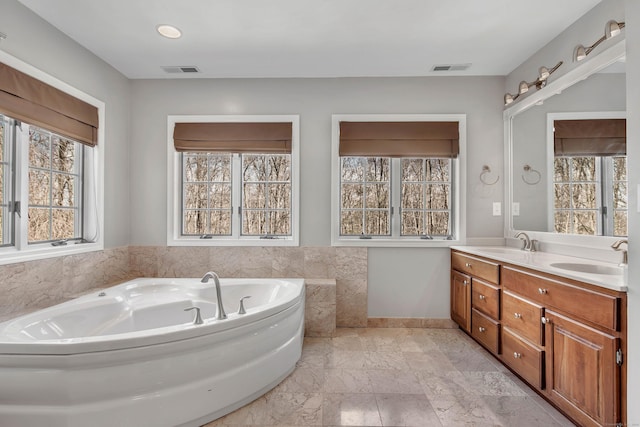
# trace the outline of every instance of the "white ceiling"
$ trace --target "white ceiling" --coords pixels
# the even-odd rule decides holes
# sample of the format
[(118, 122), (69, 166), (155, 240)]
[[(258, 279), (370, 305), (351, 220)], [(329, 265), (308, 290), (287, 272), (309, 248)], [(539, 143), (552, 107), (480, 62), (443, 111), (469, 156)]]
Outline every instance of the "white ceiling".
[[(27, 7), (130, 78), (158, 78), (177, 77), (163, 71), (160, 66), (197, 66), (202, 73), (195, 75), (177, 75), (188, 77), (338, 77), (361, 76), (419, 76), (444, 74), (430, 71), (435, 64), (473, 64), (467, 71), (445, 73), (449, 75), (506, 75), (598, 3), (598, 0), (233, 0), (19, 0)], [(182, 30), (183, 37), (176, 40), (164, 39), (154, 29), (161, 23), (173, 24)]]

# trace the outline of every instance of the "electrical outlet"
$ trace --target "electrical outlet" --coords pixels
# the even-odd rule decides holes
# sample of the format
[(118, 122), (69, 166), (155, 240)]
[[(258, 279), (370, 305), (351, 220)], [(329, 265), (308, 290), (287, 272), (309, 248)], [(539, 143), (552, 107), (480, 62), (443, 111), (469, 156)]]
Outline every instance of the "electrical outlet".
[(499, 202), (493, 202), (493, 216), (500, 216), (501, 214), (501, 203)]
[(520, 203), (518, 202), (513, 202), (512, 207), (512, 215), (515, 216), (519, 216), (520, 214)]

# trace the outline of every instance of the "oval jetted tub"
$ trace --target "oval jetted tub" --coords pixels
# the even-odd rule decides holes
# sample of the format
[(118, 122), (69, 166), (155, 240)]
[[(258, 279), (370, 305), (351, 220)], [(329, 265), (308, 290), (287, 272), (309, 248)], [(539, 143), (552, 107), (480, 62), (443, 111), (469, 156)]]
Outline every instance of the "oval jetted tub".
[[(304, 326), (304, 281), (300, 279), (221, 279), (221, 294), (228, 318), (216, 321), (217, 302), (214, 282), (201, 283), (199, 279), (167, 279), (145, 278), (135, 280), (0, 324), (0, 424), (10, 426), (37, 426), (66, 427), (83, 426), (198, 426), (222, 416), (251, 401), (273, 388), (293, 370), (301, 354)], [(190, 307), (200, 307), (203, 324), (194, 324), (195, 311), (184, 311)], [(246, 296), (252, 297), (243, 301), (247, 314), (239, 314), (240, 299)]]

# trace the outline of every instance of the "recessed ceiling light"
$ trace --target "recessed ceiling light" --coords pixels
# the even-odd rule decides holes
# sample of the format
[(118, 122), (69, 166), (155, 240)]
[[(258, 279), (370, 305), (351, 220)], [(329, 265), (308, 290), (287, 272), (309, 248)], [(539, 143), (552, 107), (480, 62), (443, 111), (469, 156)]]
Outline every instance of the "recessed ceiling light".
[(174, 39), (180, 38), (182, 34), (180, 30), (178, 28), (171, 25), (165, 24), (161, 24), (156, 27), (156, 29), (159, 34), (167, 38)]

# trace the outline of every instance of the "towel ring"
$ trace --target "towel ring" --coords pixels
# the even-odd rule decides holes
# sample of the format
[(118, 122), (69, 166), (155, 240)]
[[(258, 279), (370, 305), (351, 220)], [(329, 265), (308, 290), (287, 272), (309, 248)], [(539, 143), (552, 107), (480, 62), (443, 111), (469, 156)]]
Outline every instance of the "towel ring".
[(489, 186), (494, 185), (497, 183), (500, 177), (498, 175), (496, 178), (493, 182), (487, 182), (486, 179), (485, 175), (491, 172), (491, 170), (489, 166), (488, 165), (484, 165), (482, 169), (482, 171), (479, 178), (482, 183)]
[(533, 181), (529, 181), (525, 178), (525, 174), (521, 175), (522, 179), (526, 184), (531, 185), (535, 185), (539, 183), (541, 179), (541, 175), (540, 172), (531, 167), (530, 165), (526, 164), (523, 168), (525, 172), (530, 174), (532, 173), (537, 175), (537, 178)]

